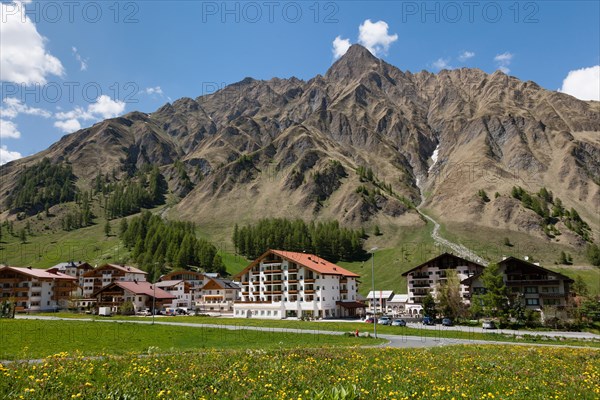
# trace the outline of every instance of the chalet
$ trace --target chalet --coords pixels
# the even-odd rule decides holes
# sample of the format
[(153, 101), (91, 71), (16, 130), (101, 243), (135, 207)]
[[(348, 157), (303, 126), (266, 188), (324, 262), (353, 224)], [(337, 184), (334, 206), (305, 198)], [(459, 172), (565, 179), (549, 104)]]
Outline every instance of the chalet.
[(91, 297), (103, 287), (115, 282), (131, 282), (135, 281), (142, 282), (146, 281), (147, 273), (141, 270), (131, 266), (112, 264), (106, 264), (89, 271), (83, 274), (83, 296), (87, 298)]
[(148, 308), (152, 310), (153, 304), (156, 310), (163, 308), (173, 301), (176, 297), (148, 282), (142, 281), (116, 281), (101, 288), (92, 295), (96, 300), (96, 307), (111, 307), (112, 312), (117, 312), (124, 303), (129, 301), (133, 303), (135, 312), (142, 311)]
[[(195, 308), (195, 303), (200, 302), (201, 296), (200, 290), (204, 284), (208, 282), (208, 278), (210, 274), (206, 273), (205, 274), (198, 272), (186, 270), (176, 270), (160, 277), (159, 282), (166, 281), (184, 281), (187, 285), (184, 291), (188, 303), (187, 307)], [(218, 277), (218, 273), (214, 275)]]
[(57, 264), (47, 270), (48, 271), (53, 271), (62, 273), (77, 278), (77, 282), (76, 293), (72, 293), (75, 295), (83, 295), (84, 278), (84, 274), (94, 269), (89, 263), (80, 261), (76, 262), (71, 261)]
[(234, 315), (240, 317), (251, 317), (281, 319), (290, 317), (295, 318), (307, 317), (322, 318), (354, 316), (357, 308), (365, 308), (364, 304), (357, 302), (358, 275), (315, 255), (278, 250), (268, 250), (235, 276), (241, 281), (242, 286), (240, 300), (234, 303)]
[(164, 306), (174, 308), (182, 307), (189, 308), (193, 308), (192, 300), (191, 299), (190, 284), (183, 280), (163, 280), (156, 283), (156, 286), (161, 289), (174, 296), (173, 302)]
[[(407, 277), (407, 281), (409, 300), (407, 307), (411, 314), (418, 314), (422, 313), (422, 309), (421, 304), (429, 292), (435, 299), (437, 285), (445, 282), (447, 278), (447, 270), (456, 270), (459, 281), (463, 281), (468, 278), (482, 272), (485, 267), (479, 263), (473, 262), (449, 253), (444, 253), (401, 274)], [(465, 303), (469, 302), (469, 289), (468, 285), (461, 283), (461, 294)], [(419, 306), (410, 306), (410, 304), (414, 304)]]
[[(567, 305), (570, 295), (570, 286), (574, 281), (570, 278), (561, 274), (544, 268), (536, 264), (514, 257), (507, 257), (498, 263), (499, 271), (503, 274), (503, 279), (508, 289), (509, 295), (513, 300), (517, 297), (521, 297), (524, 306), (533, 310), (543, 311), (544, 306), (550, 306), (563, 307)], [(466, 285), (469, 289), (470, 294), (484, 293), (485, 289), (481, 277), (481, 272), (462, 281), (461, 284)]]
[(24, 268), (5, 266), (0, 268), (0, 285), (1, 293), (0, 301), (9, 301), (14, 302), (17, 311), (46, 311), (59, 309), (68, 307), (68, 302), (72, 292), (76, 286), (76, 278), (53, 270), (47, 271), (30, 267)]
[(241, 286), (231, 280), (222, 278), (214, 277), (216, 278), (209, 278), (207, 283), (201, 288), (201, 299), (195, 303), (196, 307), (201, 311), (210, 311), (230, 313), (233, 312), (233, 307), (234, 303), (238, 298), (239, 293), (241, 290)]

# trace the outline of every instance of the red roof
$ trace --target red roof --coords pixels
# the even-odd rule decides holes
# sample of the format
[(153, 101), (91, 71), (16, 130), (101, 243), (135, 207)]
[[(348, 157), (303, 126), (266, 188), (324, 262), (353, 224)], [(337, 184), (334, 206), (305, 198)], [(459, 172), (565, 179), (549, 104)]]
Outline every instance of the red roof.
[(354, 273), (315, 255), (311, 254), (278, 250), (270, 250), (258, 259), (260, 259), (270, 253), (275, 254), (290, 261), (294, 262), (310, 269), (316, 272), (327, 275), (341, 275), (347, 277), (360, 277), (360, 275)]
[(50, 272), (45, 270), (28, 267), (26, 268), (20, 267), (16, 267), (6, 266), (0, 269), (0, 271), (11, 270), (22, 274), (41, 279), (51, 279), (72, 280), (74, 281), (78, 279), (69, 275), (58, 272)]
[(94, 295), (105, 290), (110, 287), (117, 286), (123, 289), (131, 292), (135, 295), (146, 295), (158, 299), (162, 299), (166, 300), (171, 299), (175, 299), (176, 297), (158, 287), (155, 288), (153, 284), (146, 282), (118, 281), (104, 287), (97, 292), (92, 295)]

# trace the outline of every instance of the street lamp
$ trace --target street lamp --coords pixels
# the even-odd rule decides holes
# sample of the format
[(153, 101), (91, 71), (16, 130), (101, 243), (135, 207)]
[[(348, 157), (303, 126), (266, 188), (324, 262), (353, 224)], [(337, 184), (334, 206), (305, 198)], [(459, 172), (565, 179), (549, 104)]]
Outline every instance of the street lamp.
[(368, 251), (372, 254), (372, 289), (373, 297), (372, 301), (373, 319), (374, 333), (374, 337), (377, 338), (377, 329), (376, 327), (377, 323), (375, 305), (376, 294), (375, 293), (375, 288), (374, 267), (374, 260), (375, 252), (378, 248), (377, 247), (374, 247)]

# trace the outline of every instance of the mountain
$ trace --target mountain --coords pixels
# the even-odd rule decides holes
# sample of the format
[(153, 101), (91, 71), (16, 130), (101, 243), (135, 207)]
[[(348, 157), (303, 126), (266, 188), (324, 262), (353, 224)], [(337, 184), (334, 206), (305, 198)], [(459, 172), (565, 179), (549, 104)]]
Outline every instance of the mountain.
[[(491, 75), (477, 69), (444, 70), (439, 73), (402, 71), (371, 54), (365, 47), (354, 45), (324, 73), (306, 81), (295, 78), (263, 81), (247, 78), (217, 92), (194, 99), (184, 97), (149, 114), (133, 112), (118, 118), (106, 120), (62, 138), (45, 151), (0, 167), (3, 216), (10, 217), (8, 199), (24, 166), (31, 165), (45, 157), (71, 163), (78, 185), (86, 188), (98, 172), (113, 174), (119, 179), (146, 164), (158, 164), (172, 191), (182, 199), (168, 211), (171, 217), (230, 229), (234, 222), (246, 222), (268, 216), (334, 218), (350, 226), (376, 223), (409, 226), (426, 224), (418, 210), (426, 210), (447, 225), (466, 224), (472, 233), (480, 229), (519, 231), (545, 240), (580, 246), (585, 240), (566, 226), (566, 219), (553, 221), (560, 235), (548, 233), (545, 219), (510, 193), (514, 185), (534, 194), (544, 186), (563, 202), (566, 209), (574, 208), (590, 228), (589, 240), (600, 239), (600, 102), (582, 101), (568, 95), (544, 89), (533, 82), (525, 82), (497, 71)], [(193, 186), (182, 183), (182, 168)], [(482, 201), (481, 190), (490, 197)]]

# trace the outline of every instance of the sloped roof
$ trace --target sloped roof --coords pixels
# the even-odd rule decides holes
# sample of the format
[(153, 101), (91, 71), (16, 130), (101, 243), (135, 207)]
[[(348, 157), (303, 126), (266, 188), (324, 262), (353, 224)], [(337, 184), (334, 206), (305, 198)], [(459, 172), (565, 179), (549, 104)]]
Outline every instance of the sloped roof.
[(166, 287), (172, 287), (184, 281), (182, 280), (168, 280), (164, 281), (160, 281), (156, 283), (157, 287), (161, 288)]
[(70, 268), (75, 267), (75, 268), (88, 266), (89, 269), (93, 268), (90, 264), (84, 261), (78, 261), (76, 262), (72, 261), (68, 261), (70, 262), (65, 262), (59, 263), (48, 269), (54, 269), (63, 270), (67, 268)]
[[(375, 294), (375, 299), (384, 299), (388, 300), (392, 298), (394, 294), (394, 292), (390, 290), (377, 291), (376, 289)], [(366, 298), (369, 299), (373, 299), (373, 291), (370, 291), (367, 296)]]
[[(511, 262), (515, 262), (529, 268), (556, 276), (573, 284), (574, 280), (565, 275), (545, 268), (513, 256), (510, 256), (497, 263), (499, 266), (508, 264)], [(483, 271), (461, 281), (461, 284), (465, 285), (469, 285), (476, 279), (480, 277), (483, 273)]]
[(88, 271), (83, 275), (86, 276), (93, 276), (94, 272), (95, 272), (99, 270), (110, 269), (114, 269), (122, 271), (126, 273), (131, 273), (147, 275), (148, 273), (135, 267), (131, 266), (122, 265), (114, 264), (104, 264), (92, 270)]
[(394, 297), (388, 302), (399, 303), (405, 303), (409, 301), (409, 295), (405, 294), (395, 294)]
[(485, 266), (479, 263), (465, 259), (450, 253), (445, 252), (436, 257), (424, 262), (421, 264), (403, 273), (402, 276), (406, 276), (410, 273), (415, 271), (429, 264), (434, 263), (444, 258), (452, 258), (458, 261), (464, 262), (464, 265), (475, 265), (485, 269)]
[(146, 295), (158, 299), (162, 300), (175, 299), (176, 297), (160, 288), (158, 286), (155, 288), (153, 284), (143, 281), (135, 281), (131, 282), (127, 281), (118, 281), (110, 284), (102, 288), (93, 294), (92, 296), (95, 296), (99, 293), (115, 286), (117, 286), (123, 289), (131, 292), (135, 295)]
[(201, 288), (203, 288), (211, 285), (211, 283), (217, 284), (217, 285), (223, 289), (241, 289), (240, 285), (239, 285), (231, 280), (223, 278), (209, 278), (208, 282)]
[(0, 271), (11, 270), (15, 272), (23, 274), (28, 276), (37, 278), (42, 279), (53, 279), (70, 280), (74, 281), (77, 280), (75, 277), (65, 274), (58, 272), (50, 272), (45, 270), (28, 267), (24, 268), (22, 267), (18, 267), (7, 266), (0, 268)]
[(304, 266), (316, 272), (327, 275), (340, 275), (348, 277), (359, 277), (361, 276), (343, 268), (320, 257), (313, 254), (294, 252), (279, 250), (269, 250), (274, 254), (278, 255), (288, 260)]

